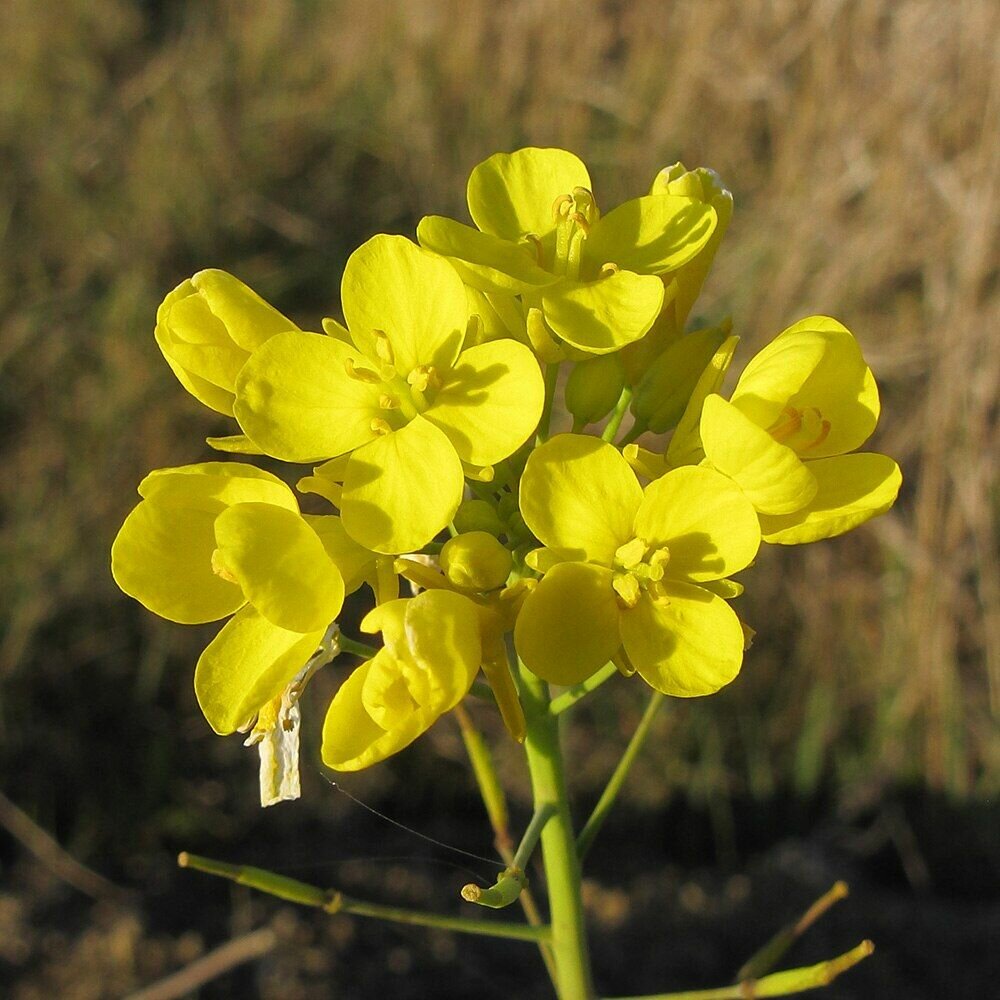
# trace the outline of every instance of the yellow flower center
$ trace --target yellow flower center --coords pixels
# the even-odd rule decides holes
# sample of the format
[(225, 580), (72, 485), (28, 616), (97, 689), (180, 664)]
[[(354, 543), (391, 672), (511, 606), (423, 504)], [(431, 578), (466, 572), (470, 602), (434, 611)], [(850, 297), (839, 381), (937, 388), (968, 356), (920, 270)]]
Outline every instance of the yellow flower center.
[(665, 547), (651, 548), (645, 539), (637, 537), (616, 549), (612, 566), (613, 574), (612, 585), (622, 608), (634, 608), (644, 593), (656, 602), (665, 600), (660, 582), (664, 576), (665, 568), (670, 558), (669, 550)]
[(600, 215), (594, 195), (587, 188), (575, 187), (572, 192), (558, 197), (553, 204), (552, 210), (555, 223), (555, 248), (551, 270), (555, 273), (564, 275), (573, 280), (579, 279), (583, 244)]
[(788, 446), (798, 454), (817, 447), (825, 441), (831, 431), (831, 422), (823, 416), (822, 412), (816, 407), (799, 408), (787, 405), (773, 424), (767, 430), (775, 440)]
[(395, 353), (390, 339), (384, 331), (377, 330), (373, 332), (375, 358), (377, 370), (358, 363), (350, 357), (344, 363), (346, 374), (354, 380), (378, 386), (382, 389), (378, 399), (378, 405), (383, 414), (371, 421), (372, 430), (381, 435), (400, 429), (416, 416), (428, 409), (443, 383), (441, 372), (434, 365), (420, 364), (404, 374), (397, 366)]

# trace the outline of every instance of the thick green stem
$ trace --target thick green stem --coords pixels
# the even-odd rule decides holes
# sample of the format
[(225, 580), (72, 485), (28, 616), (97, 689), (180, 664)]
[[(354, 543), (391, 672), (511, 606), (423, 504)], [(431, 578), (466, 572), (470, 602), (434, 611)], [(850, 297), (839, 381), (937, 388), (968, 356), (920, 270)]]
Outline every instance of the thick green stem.
[(577, 851), (581, 861), (585, 856), (595, 837), (615, 802), (632, 765), (642, 748), (656, 714), (664, 700), (664, 695), (655, 691), (625, 751), (593, 811), (587, 821), (577, 840)]
[(277, 897), (302, 905), (319, 908), (331, 913), (343, 913), (376, 918), (392, 922), (430, 927), (462, 933), (468, 933), (537, 943), (549, 939), (550, 928), (544, 926), (534, 927), (523, 924), (450, 917), (404, 908), (373, 903), (349, 897), (338, 891), (324, 889), (262, 869), (248, 866), (240, 866), (183, 852), (178, 856), (178, 864), (239, 883)]
[(549, 712), (549, 697), (547, 685), (525, 669), (521, 674), (527, 724), (526, 751), (536, 811), (547, 804), (554, 809), (541, 832), (542, 853), (550, 905), (551, 945), (557, 972), (557, 992), (560, 1000), (590, 1000), (594, 997), (581, 894), (581, 873), (575, 845), (559, 739), (559, 720)]
[(607, 998), (607, 1000), (742, 1000), (781, 997), (825, 987), (840, 975), (873, 953), (874, 947), (871, 941), (865, 940), (849, 952), (830, 960), (811, 966), (778, 972), (756, 980), (746, 980), (737, 984), (714, 989), (665, 993), (629, 997)]

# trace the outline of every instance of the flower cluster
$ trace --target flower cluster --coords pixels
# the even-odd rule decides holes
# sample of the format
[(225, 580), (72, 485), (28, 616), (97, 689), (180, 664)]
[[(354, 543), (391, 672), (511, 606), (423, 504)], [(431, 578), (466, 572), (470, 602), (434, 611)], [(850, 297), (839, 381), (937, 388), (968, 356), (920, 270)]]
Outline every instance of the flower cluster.
[[(647, 194), (601, 214), (585, 164), (564, 150), (528, 148), (488, 158), (470, 174), (467, 199), (474, 227), (434, 215), (420, 221), (416, 243), (400, 236), (376, 235), (349, 257), (341, 284), (342, 321), (324, 319), (321, 333), (303, 331), (230, 274), (204, 270), (167, 295), (157, 315), (156, 341), (179, 381), (198, 401), (238, 422), (233, 435), (208, 440), (217, 451), (311, 465), (296, 487), (327, 513), (303, 513), (290, 486), (246, 461), (210, 462), (151, 472), (112, 549), (112, 570), (120, 588), (166, 619), (190, 624), (229, 619), (198, 660), (194, 684), (204, 715), (218, 734), (249, 730), (261, 753), (264, 804), (297, 795), (298, 697), (312, 673), (340, 651), (365, 652), (335, 626), (346, 596), (367, 585), (375, 603), (360, 625), (384, 643), (344, 678), (326, 713), (321, 756), (331, 769), (358, 770), (404, 748), (469, 694), (481, 670), (511, 735), (524, 738), (517, 663), (552, 685), (579, 685), (610, 663), (664, 694), (685, 697), (713, 693), (737, 676), (751, 632), (728, 603), (744, 589), (731, 577), (751, 565), (761, 543), (796, 544), (835, 536), (890, 508), (900, 487), (900, 470), (889, 457), (859, 452), (880, 415), (877, 387), (852, 334), (837, 321), (816, 315), (790, 326), (748, 363), (728, 398), (721, 390), (737, 345), (729, 321), (688, 332), (688, 319), (731, 216), (732, 197), (711, 170), (661, 169)], [(573, 429), (551, 434), (560, 394)]]

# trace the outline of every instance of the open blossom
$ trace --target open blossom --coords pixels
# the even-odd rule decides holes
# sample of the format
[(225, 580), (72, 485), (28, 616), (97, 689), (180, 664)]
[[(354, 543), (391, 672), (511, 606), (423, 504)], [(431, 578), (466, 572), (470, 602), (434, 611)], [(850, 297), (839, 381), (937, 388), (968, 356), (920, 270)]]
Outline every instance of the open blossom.
[(545, 547), (530, 559), (546, 575), (526, 599), (516, 623), (514, 645), (530, 670), (552, 683), (573, 684), (583, 680), (624, 650), (624, 662), (656, 690), (676, 696), (703, 695), (719, 689), (739, 673), (745, 641), (741, 624), (720, 593), (733, 597), (740, 589), (725, 578), (749, 565), (758, 550), (760, 533), (755, 512), (738, 487), (716, 471), (692, 466), (673, 470), (643, 489), (625, 459), (609, 444), (581, 435), (559, 435), (532, 452), (521, 481), (520, 508), (526, 524)]
[(853, 453), (870, 437), (878, 421), (880, 406), (876, 383), (852, 334), (841, 323), (827, 317), (813, 316), (791, 325), (748, 363), (729, 401), (714, 393), (704, 400), (700, 421), (701, 444), (708, 462), (737, 482), (759, 512), (763, 539), (772, 543), (795, 544), (838, 535), (887, 510), (895, 500), (902, 480), (898, 465), (889, 457), (873, 453)]
[(384, 647), (347, 678), (330, 704), (323, 729), (322, 758), (325, 765), (340, 771), (360, 770), (405, 748), (467, 695), (481, 663), (480, 614), (470, 599), (446, 590), (429, 590), (415, 597), (383, 603), (368, 614), (360, 626), (364, 632), (382, 632)]
[(533, 432), (541, 413), (544, 389), (538, 365), (528, 347), (511, 340), (497, 340), (463, 349), (469, 317), (467, 292), (451, 265), (401, 237), (375, 236), (350, 256), (343, 279), (342, 303), (348, 329), (336, 337), (286, 332), (270, 339), (252, 355), (238, 377), (235, 413), (245, 433), (269, 455), (298, 463), (346, 455), (340, 509), (346, 529), (359, 543), (376, 552), (395, 553), (416, 549), (432, 539), (452, 519), (463, 497), (464, 467), (490, 466), (511, 454)]
[[(281, 694), (319, 646), (327, 630), (341, 610), (345, 594), (344, 577), (314, 526), (337, 518), (305, 518), (291, 490), (275, 476), (249, 465), (219, 462), (157, 470), (145, 478), (138, 489), (143, 498), (124, 523), (112, 548), (112, 572), (120, 588), (164, 618), (191, 625), (233, 616), (204, 652), (196, 674), (196, 690), (205, 716), (218, 733), (231, 733), (253, 719), (264, 705)], [(358, 561), (358, 554), (339, 542), (345, 568)], [(337, 540), (338, 532), (322, 531)]]
[(592, 190), (593, 185), (585, 165), (575, 155), (560, 149), (526, 148), (493, 155), (473, 169), (468, 185), (468, 206), (477, 229), (440, 216), (425, 217), (416, 231), (421, 244), (449, 258), (470, 285), (486, 293), (522, 296), (526, 305), (540, 308), (546, 324), (562, 341), (582, 351), (599, 354), (611, 352), (640, 339), (652, 326), (664, 305), (664, 285), (660, 277), (686, 264), (706, 245), (716, 225), (716, 210), (704, 201), (660, 191), (626, 202), (602, 217)]

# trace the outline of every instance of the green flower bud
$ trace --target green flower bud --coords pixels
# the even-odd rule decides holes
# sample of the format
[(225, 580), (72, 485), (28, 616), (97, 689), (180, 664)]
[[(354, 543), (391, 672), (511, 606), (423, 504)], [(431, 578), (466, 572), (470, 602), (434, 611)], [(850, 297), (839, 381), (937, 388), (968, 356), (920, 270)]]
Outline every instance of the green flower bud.
[(504, 526), (495, 508), (489, 502), (479, 499), (467, 499), (462, 502), (453, 520), (453, 524), (459, 533), (478, 532), (486, 532), (494, 536), (498, 536), (504, 533)]
[(184, 282), (168, 294), (158, 309), (155, 338), (166, 360), (185, 389), (207, 406), (228, 416), (233, 414), (234, 389), (236, 377), (253, 350), (277, 333), (299, 328), (262, 299), (251, 289), (232, 275), (220, 270), (203, 270)]
[(650, 366), (637, 385), (631, 408), (638, 422), (654, 433), (664, 433), (677, 425), (701, 375), (728, 335), (731, 324), (727, 322), (719, 327), (703, 329), (684, 336), (674, 342)]
[(618, 401), (624, 384), (625, 373), (618, 354), (608, 354), (583, 361), (574, 366), (568, 378), (565, 391), (566, 408), (580, 425), (585, 425), (599, 421), (609, 413)]
[(512, 568), (512, 558), (510, 552), (492, 535), (482, 531), (475, 531), (455, 536), (445, 543), (439, 557), (441, 568), (452, 584), (464, 590), (484, 591), (498, 588), (506, 582)]

